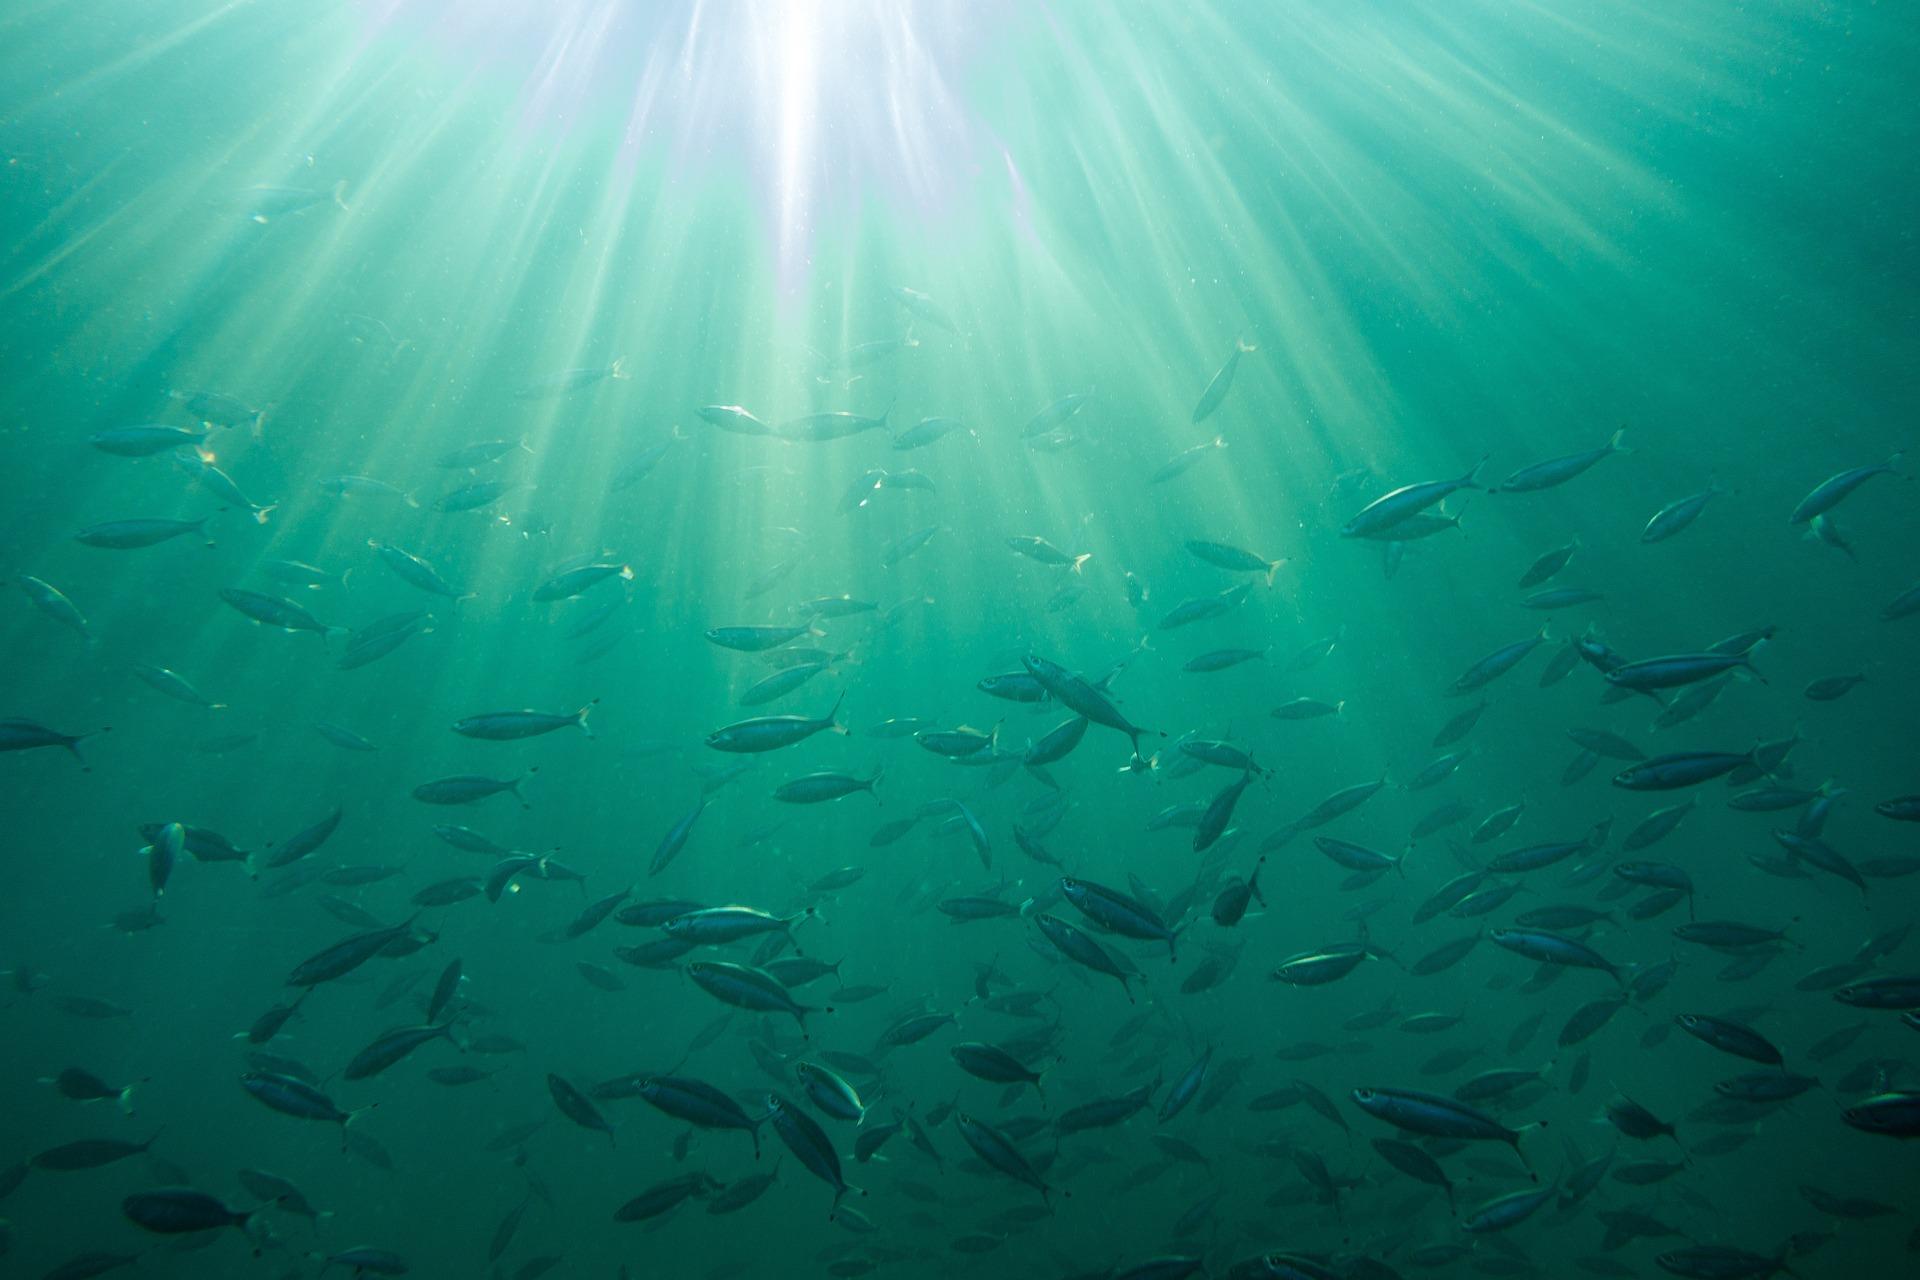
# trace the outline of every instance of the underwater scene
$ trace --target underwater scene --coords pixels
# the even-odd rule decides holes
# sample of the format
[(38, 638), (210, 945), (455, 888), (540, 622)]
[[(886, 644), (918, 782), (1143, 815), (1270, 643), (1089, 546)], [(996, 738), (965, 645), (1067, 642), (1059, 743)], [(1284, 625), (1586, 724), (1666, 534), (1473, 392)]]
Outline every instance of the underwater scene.
[(35, 1278), (1048, 1277), (1060, 1280), (1895, 1277), (1920, 1271), (1920, 540), (1920, 239), (1915, 233), (1920, 9), (1883, 0), (1294, 0), (1100, 4), (1075, 0), (16, 0), (0, 9), (0, 771), (8, 851), (0, 937), (0, 1275)]

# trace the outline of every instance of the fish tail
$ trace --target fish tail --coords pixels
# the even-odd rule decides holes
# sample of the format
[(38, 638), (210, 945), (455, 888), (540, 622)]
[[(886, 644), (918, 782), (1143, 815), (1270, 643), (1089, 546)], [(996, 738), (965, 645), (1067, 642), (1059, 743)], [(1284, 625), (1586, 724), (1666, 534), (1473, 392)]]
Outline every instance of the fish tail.
[(1630, 453), (1634, 451), (1624, 446), (1622, 442), (1627, 428), (1623, 425), (1612, 434), (1608, 444), (1608, 452), (1621, 453)]
[(1265, 585), (1270, 589), (1274, 586), (1276, 574), (1286, 563), (1286, 558), (1280, 558), (1268, 562), (1265, 574)]
[(269, 504), (253, 508), (251, 514), (255, 523), (259, 525), (267, 524), (271, 513), (278, 508), (278, 504)]
[(78, 744), (86, 739), (110, 732), (112, 726), (104, 726), (100, 729), (73, 736), (65, 740), (62, 744), (74, 757), (79, 762), (84, 772), (92, 769), (79, 749)]
[(348, 185), (346, 179), (340, 179), (333, 184), (330, 191), (330, 197), (334, 205), (343, 212), (351, 210), (345, 200), (345, 195)]
[(632, 375), (626, 368), (626, 362), (624, 357), (616, 357), (608, 368), (608, 376), (613, 379), (620, 380), (630, 379)]
[(592, 730), (588, 723), (588, 716), (593, 707), (598, 705), (599, 699), (595, 698), (581, 708), (574, 714), (574, 721), (590, 739), (594, 737)]
[(1462, 478), (1459, 482), (1459, 488), (1483, 488), (1479, 481), (1479, 474), (1490, 459), (1491, 454), (1484, 454)]
[(1075, 574), (1080, 574), (1085, 563), (1092, 558), (1093, 553), (1081, 553), (1073, 558), (1071, 566), (1071, 572)]

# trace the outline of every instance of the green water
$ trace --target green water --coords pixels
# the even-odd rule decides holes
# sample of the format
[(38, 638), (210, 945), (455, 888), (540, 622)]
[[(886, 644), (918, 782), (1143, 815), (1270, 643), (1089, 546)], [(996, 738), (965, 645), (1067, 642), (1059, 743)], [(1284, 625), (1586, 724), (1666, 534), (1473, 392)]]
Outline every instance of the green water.
[[(392, 1250), (418, 1275), (743, 1275), (1708, 1275), (1694, 1245), (1750, 1250), (1746, 1274), (1893, 1275), (1910, 1266), (1920, 1188), (1911, 1148), (1841, 1114), (1917, 1078), (1901, 1010), (1849, 1008), (1834, 986), (1914, 973), (1915, 829), (1874, 809), (1915, 789), (1911, 615), (1917, 523), (1910, 466), (1865, 482), (1810, 530), (1788, 516), (1821, 481), (1910, 447), (1917, 392), (1912, 84), (1920, 24), (1901, 4), (793, 5), (22, 2), (0, 13), (0, 325), (5, 568), (63, 592), (88, 632), (13, 593), (1, 714), (88, 739), (0, 758), (8, 819), (0, 1166), (86, 1138), (157, 1143), (99, 1168), (6, 1175), (4, 1272), (37, 1277), (90, 1250), (127, 1256), (125, 1275), (311, 1275), (341, 1249)], [(857, 1189), (839, 1202), (777, 1132), (694, 1131), (635, 1096), (598, 1101), (614, 1141), (561, 1114), (547, 1077), (585, 1088), (636, 1071), (709, 1081), (760, 1117), (771, 1089), (818, 1118)], [(568, 938), (581, 908), (631, 886), (632, 896), (803, 913), (783, 958), (749, 939), (642, 968), (617, 953), (664, 935), (614, 918)], [(1706, 711), (1670, 729), (1564, 647), (1584, 635), (1631, 659), (1689, 653), (1759, 627), (1778, 628)], [(1460, 491), (1425, 511), (1459, 523), (1417, 540), (1342, 537), (1355, 513), (1396, 487), (1598, 450), (1623, 426), (1625, 450), (1539, 492)], [(1487, 1110), (1525, 1131), (1518, 1149), (1400, 1134), (1351, 1097), (1365, 1087), (1449, 1092), (1492, 1068), (1545, 1069)], [(1574, 1011), (1619, 989), (1603, 972), (1534, 963), (1486, 937), (1457, 965), (1419, 975), (1435, 948), (1568, 904), (1608, 914), (1568, 929), (1639, 989), (1596, 1034), (1556, 1045)], [(1580, 762), (1568, 729), (1607, 729), (1649, 756), (1798, 741), (1768, 776), (1653, 793), (1614, 784), (1625, 759)], [(1074, 711), (982, 692), (1033, 654), (1105, 686), (1155, 768), (1101, 723), (1064, 760), (1029, 769), (1025, 753)], [(130, 1222), (122, 1198), (186, 1184), (242, 1211), (263, 1203), (239, 1169), (286, 1177), (329, 1217), (262, 1209), (248, 1230), (157, 1235)], [(808, 1021), (732, 1011), (682, 971), (690, 960), (762, 965), (800, 953), (841, 967), (794, 990)], [(805, 602), (841, 597), (816, 623), (825, 670), (764, 707), (738, 700), (780, 660), (711, 643), (709, 628), (806, 623)], [(411, 941), (314, 990), (269, 1045), (245, 1037), (305, 957), (419, 910)], [(1450, 879), (1522, 847), (1584, 841), (1484, 916), (1415, 915)], [(207, 391), (243, 405), (199, 447), (263, 519), (208, 483), (190, 447), (119, 457), (89, 438), (141, 423), (200, 429)], [(341, 1071), (383, 1031), (423, 1022), (437, 977), (460, 961), (451, 1033), (366, 1080)], [(497, 868), (433, 834), (455, 822), (544, 862), (453, 906), (415, 906), (427, 887)], [(1144, 901), (1179, 947), (1105, 932), (1060, 893), (1063, 872)], [(827, 715), (846, 728), (756, 756), (713, 751), (706, 735), (751, 715)], [(1730, 794), (1827, 784), (1841, 795), (1809, 861), (1776, 843), (1808, 810), (1743, 811)], [(280, 1115), (238, 1084), (259, 1068), (309, 1070), (351, 1125)], [(1598, 1187), (1495, 1233), (1460, 1225), (1495, 1197), (1568, 1182), (1613, 1149)], [(720, 429), (711, 405), (741, 405), (777, 433), (815, 412), (887, 415), (886, 426), (824, 444)], [(179, 860), (155, 898), (143, 822), (219, 831), (248, 861)], [(1221, 839), (1197, 853), (1193, 812), (1242, 777), (1184, 749), (1218, 739), (1258, 763)], [(590, 707), (589, 726), (499, 743), (449, 731), (463, 716)], [(792, 1068), (830, 1056), (873, 1108), (861, 1127), (814, 1109)], [(1673, 1023), (1681, 1012), (1733, 1018), (1781, 1049), (1784, 1069), (1721, 1053)], [(964, 1074), (950, 1050), (990, 1042), (1042, 1073), (1045, 1097)], [(1047, 1198), (972, 1154), (954, 1107), (1013, 1136)], [(208, 518), (203, 530), (135, 550), (75, 540), (105, 521)], [(1792, 1101), (1729, 1109), (1715, 1084), (1766, 1069), (1820, 1077)], [(523, 780), (523, 794), (437, 809), (412, 789), (462, 773)], [(900, 718), (998, 735), (962, 764), (882, 728)], [(1117, 1127), (1058, 1134), (1063, 1111), (1153, 1084), (1147, 1108)], [(262, 627), (221, 599), (233, 587), (295, 601), (326, 634)], [(1138, 975), (1122, 985), (1062, 956), (1038, 921), (1068, 922)], [(773, 793), (802, 774), (880, 775), (874, 794), (794, 806)], [(1675, 937), (1690, 915), (1786, 932), (1737, 955)], [(1457, 1207), (1380, 1156), (1384, 1138), (1424, 1142), (1454, 1183)], [(1549, 639), (1478, 694), (1446, 696), (1463, 670), (1548, 625)], [(688, 1174), (714, 1180), (647, 1226), (614, 1220), (631, 1197)], [(416, 635), (365, 666), (341, 667), (369, 623), (424, 609)], [(1695, 891), (1658, 915), (1619, 863), (1680, 867)], [(1370, 953), (1324, 986), (1272, 980), (1289, 956)], [(134, 1090), (134, 1117), (51, 1084), (69, 1066)], [(1331, 793), (1384, 777), (1386, 787), (1325, 827), (1288, 827)], [(1197, 558), (1196, 539), (1285, 560), (1271, 580)], [(1604, 1118), (1623, 1093), (1679, 1131), (1636, 1141)], [(554, 603), (535, 589), (588, 561), (631, 569)], [(1344, 839), (1406, 864), (1355, 877), (1313, 838)], [(458, 601), (406, 582), (371, 543), (424, 558)], [(736, 1214), (712, 1215), (717, 1187), (773, 1171), (774, 1185)], [(859, 1162), (856, 1137), (910, 1114), (938, 1160), (901, 1133)], [(1623, 847), (1649, 812), (1698, 799), (1664, 841)], [(1668, 541), (1642, 541), (1657, 510), (1717, 490)], [(1257, 869), (1264, 901), (1222, 926), (1214, 900)], [(958, 1015), (923, 1041), (886, 1049), (885, 1030), (922, 1012)], [(337, 806), (338, 831), (290, 866), (279, 851)], [(1197, 1098), (1161, 1122), (1169, 1089), (1211, 1048)], [(138, 667), (174, 671), (217, 709), (163, 695)], [(1198, 422), (1202, 390), (1243, 340), (1230, 391)], [(1608, 1240), (1617, 1213), (1652, 1214), (1666, 1235)], [(663, 837), (705, 799), (684, 848), (651, 875)], [(1210, 619), (1168, 627), (1170, 612), (1239, 587)], [(1516, 587), (1537, 556), (1573, 545), (1556, 577)], [(1006, 916), (954, 924), (957, 898), (1004, 903)], [(1034, 536), (1084, 565), (1045, 564), (1008, 545)], [(1527, 596), (1574, 586), (1598, 598), (1543, 612)], [(902, 433), (936, 416), (962, 425), (921, 449)], [(1296, 722), (1270, 713), (1300, 697), (1343, 708)], [(1434, 736), (1484, 697), (1486, 712), (1456, 744)], [(485, 440), (503, 453), (468, 469), (439, 461)], [(486, 481), (504, 489), (468, 512), (444, 499)], [(1410, 788), (1436, 756), (1465, 750), (1449, 777)], [(1525, 812), (1498, 840), (1470, 835), (1511, 805)], [(1824, 701), (1808, 685), (1855, 674), (1862, 685)]]

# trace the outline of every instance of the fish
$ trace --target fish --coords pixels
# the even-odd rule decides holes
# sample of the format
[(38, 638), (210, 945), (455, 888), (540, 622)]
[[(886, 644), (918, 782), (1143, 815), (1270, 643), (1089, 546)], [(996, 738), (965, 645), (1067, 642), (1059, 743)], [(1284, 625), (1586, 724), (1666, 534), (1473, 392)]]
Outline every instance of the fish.
[(122, 1215), (135, 1225), (151, 1233), (163, 1235), (180, 1235), (230, 1227), (245, 1230), (249, 1221), (260, 1210), (235, 1211), (211, 1195), (193, 1190), (169, 1188), (130, 1194), (122, 1199)]
[(1421, 482), (1399, 487), (1370, 502), (1343, 525), (1340, 532), (1343, 537), (1372, 537), (1391, 530), (1461, 490), (1480, 488), (1478, 476), (1487, 459), (1483, 458), (1466, 473), (1453, 479)]
[(592, 388), (608, 380), (628, 380), (633, 375), (627, 370), (624, 358), (617, 358), (605, 366), (572, 368), (536, 378), (523, 384), (512, 393), (515, 400), (536, 401), (567, 397)]
[(1043, 1202), (1050, 1205), (1052, 1190), (1005, 1132), (964, 1112), (957, 1112), (954, 1118), (955, 1126), (964, 1141), (985, 1164), (997, 1171), (1040, 1192)]
[(1622, 770), (1613, 777), (1613, 785), (1630, 790), (1668, 790), (1692, 786), (1729, 774), (1754, 760), (1754, 753), (1709, 752), (1672, 753), (1652, 758)]
[(1905, 453), (1897, 451), (1881, 462), (1854, 468), (1837, 473), (1815, 487), (1796, 506), (1789, 516), (1790, 525), (1807, 524), (1824, 516), (1866, 482), (1880, 475), (1899, 475), (1897, 468)]
[(123, 457), (149, 457), (184, 448), (199, 450), (208, 438), (209, 432), (205, 426), (182, 427), (165, 424), (137, 424), (100, 430), (88, 436), (87, 443), (100, 451)]
[(91, 645), (96, 641), (86, 616), (62, 591), (42, 579), (22, 574), (16, 579), (29, 598), (43, 614), (78, 634), (86, 644)]
[(1470, 665), (1447, 689), (1448, 696), (1462, 696), (1478, 691), (1513, 669), (1541, 644), (1547, 641), (1549, 633), (1547, 627), (1543, 626), (1533, 637), (1500, 647)]
[[(178, 537), (202, 534), (210, 517), (202, 517), (198, 520), (186, 521), (166, 519), (130, 519), (105, 522), (88, 526), (74, 535), (74, 540), (91, 547), (118, 550), (147, 548)], [(206, 544), (210, 549), (215, 544), (209, 539)]]
[(1558, 486), (1582, 474), (1603, 459), (1613, 454), (1631, 452), (1622, 446), (1625, 428), (1615, 431), (1607, 443), (1595, 449), (1562, 456), (1521, 468), (1490, 489), (1497, 493), (1530, 492)]
[(1215, 436), (1212, 440), (1181, 451), (1162, 463), (1149, 477), (1149, 484), (1161, 484), (1176, 478), (1190, 470), (1215, 452), (1227, 448), (1227, 442), (1223, 436)]
[(512, 794), (524, 808), (531, 808), (520, 789), (521, 785), (538, 770), (538, 766), (530, 766), (525, 775), (509, 779), (498, 779), (481, 775), (453, 775), (424, 782), (411, 789), (413, 798), (422, 803), (439, 806), (471, 804), (501, 793)]
[(1651, 517), (1641, 534), (1641, 543), (1648, 544), (1666, 541), (1688, 528), (1697, 520), (1711, 500), (1725, 492), (1716, 480), (1710, 482), (1708, 488), (1663, 507)]
[(17, 718), (0, 719), (0, 752), (13, 752), (58, 746), (71, 754), (84, 771), (90, 771), (90, 767), (79, 749), (79, 743), (110, 730), (104, 728), (80, 734), (66, 734), (29, 720)]
[(1184, 545), (1191, 555), (1204, 562), (1231, 572), (1250, 572), (1262, 574), (1269, 589), (1274, 585), (1275, 575), (1288, 562), (1283, 558), (1271, 559), (1229, 544), (1199, 540), (1188, 540)]
[(574, 711), (566, 713), (551, 713), (528, 710), (492, 712), (463, 717), (452, 725), (453, 732), (465, 737), (494, 741), (512, 741), (537, 736), (570, 727), (578, 727), (590, 739), (593, 735), (587, 721), (588, 713), (599, 703), (596, 699)]
[(891, 431), (888, 422), (890, 410), (875, 416), (860, 415), (849, 411), (829, 411), (814, 413), (779, 423), (774, 430), (781, 439), (796, 443), (822, 443), (846, 438), (874, 430)]
[(1197, 424), (1213, 414), (1221, 405), (1231, 388), (1239, 364), (1244, 355), (1257, 351), (1258, 347), (1244, 338), (1237, 338), (1234, 347), (1208, 383), (1194, 409), (1190, 419), (1193, 424)]
[(1151, 766), (1140, 752), (1139, 739), (1145, 734), (1156, 733), (1165, 738), (1165, 731), (1146, 730), (1133, 725), (1098, 687), (1051, 661), (1032, 653), (1022, 656), (1022, 665), (1047, 691), (1054, 699), (1091, 722), (1115, 729), (1127, 735), (1134, 749), (1128, 768), (1137, 772)]
[(1041, 564), (1067, 567), (1077, 575), (1093, 557), (1091, 552), (1076, 555), (1063, 551), (1043, 537), (1036, 535), (1019, 535), (1007, 538), (1007, 545), (1016, 552)]

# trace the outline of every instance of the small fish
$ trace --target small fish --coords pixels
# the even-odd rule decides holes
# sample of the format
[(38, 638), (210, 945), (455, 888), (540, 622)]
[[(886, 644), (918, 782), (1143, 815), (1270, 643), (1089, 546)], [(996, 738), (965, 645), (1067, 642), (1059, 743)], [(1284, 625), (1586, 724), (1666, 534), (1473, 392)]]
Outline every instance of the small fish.
[(1218, 409), (1231, 388), (1239, 364), (1243, 356), (1257, 351), (1258, 347), (1244, 338), (1238, 338), (1233, 349), (1208, 383), (1194, 409), (1190, 421), (1196, 425)]
[(632, 376), (626, 369), (624, 358), (616, 358), (607, 366), (574, 368), (537, 378), (524, 384), (513, 392), (513, 399), (529, 401), (559, 398), (591, 388), (606, 380), (626, 380)]
[(1691, 526), (1704, 510), (1710, 500), (1724, 492), (1715, 480), (1705, 490), (1667, 505), (1651, 518), (1641, 534), (1642, 544), (1650, 544), (1667, 540)]
[(877, 785), (882, 773), (877, 768), (870, 777), (863, 779), (849, 775), (830, 771), (817, 772), (786, 781), (774, 789), (773, 798), (784, 803), (811, 804), (835, 800), (863, 791), (877, 796)]
[[(202, 533), (209, 516), (192, 521), (182, 521), (163, 519), (133, 519), (107, 522), (87, 527), (75, 535), (75, 540), (90, 547), (121, 550), (146, 548), (185, 535)], [(206, 545), (210, 547), (214, 544), (209, 540)]]
[(538, 771), (538, 766), (531, 766), (524, 776), (511, 779), (498, 779), (477, 775), (455, 775), (429, 781), (415, 786), (410, 794), (419, 802), (435, 805), (459, 805), (470, 804), (497, 794), (509, 793), (519, 799), (523, 808), (530, 807), (519, 787), (527, 778)]
[(739, 435), (768, 437), (779, 435), (774, 428), (740, 405), (714, 405), (700, 406), (695, 412), (703, 421), (724, 431)]
[(26, 719), (0, 719), (0, 752), (18, 751), (49, 747), (60, 747), (71, 753), (84, 771), (91, 770), (78, 748), (79, 742), (108, 731), (104, 729), (76, 735), (65, 734)]
[(1424, 482), (1402, 486), (1374, 500), (1342, 526), (1341, 537), (1372, 537), (1387, 531), (1434, 506), (1461, 489), (1480, 488), (1478, 476), (1487, 459), (1482, 458), (1470, 471), (1455, 479)]
[(184, 677), (169, 669), (140, 663), (133, 668), (134, 674), (145, 683), (164, 695), (181, 702), (209, 709), (224, 709), (228, 704), (215, 702), (205, 696)]
[(1211, 441), (1190, 447), (1174, 455), (1158, 467), (1149, 478), (1149, 484), (1161, 484), (1178, 477), (1196, 466), (1213, 453), (1228, 447), (1224, 436), (1215, 436)]
[(1841, 472), (1831, 477), (1814, 488), (1795, 508), (1789, 517), (1789, 523), (1795, 525), (1807, 524), (1823, 516), (1870, 479), (1880, 475), (1898, 475), (1897, 465), (1904, 454), (1897, 451), (1882, 462)]
[(1268, 559), (1258, 554), (1229, 544), (1200, 540), (1188, 540), (1184, 545), (1190, 554), (1204, 562), (1232, 572), (1263, 573), (1267, 587), (1272, 587), (1278, 570), (1287, 563), (1286, 558)]
[(524, 710), (485, 713), (462, 718), (451, 725), (454, 732), (466, 737), (495, 741), (510, 741), (541, 735), (569, 727), (579, 727), (590, 739), (593, 735), (587, 721), (588, 714), (598, 703), (597, 699), (570, 713), (552, 713)]
[(1615, 431), (1609, 441), (1599, 448), (1567, 455), (1521, 468), (1492, 488), (1492, 492), (1530, 492), (1557, 486), (1575, 478), (1611, 454), (1631, 452), (1622, 446), (1625, 428)]
[(181, 448), (199, 449), (210, 434), (205, 427), (179, 427), (162, 424), (141, 424), (103, 430), (88, 436), (88, 443), (101, 451), (124, 457), (147, 457)]
[(41, 579), (21, 574), (17, 580), (30, 599), (43, 614), (80, 635), (88, 645), (95, 643), (87, 619), (77, 606), (60, 590)]
[(1007, 538), (1007, 544), (1016, 552), (1037, 562), (1052, 566), (1067, 566), (1075, 573), (1080, 573), (1086, 562), (1092, 559), (1092, 553), (1071, 554), (1062, 550), (1044, 538), (1036, 535), (1020, 535)]

